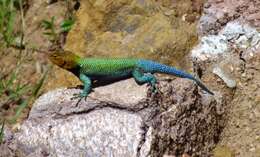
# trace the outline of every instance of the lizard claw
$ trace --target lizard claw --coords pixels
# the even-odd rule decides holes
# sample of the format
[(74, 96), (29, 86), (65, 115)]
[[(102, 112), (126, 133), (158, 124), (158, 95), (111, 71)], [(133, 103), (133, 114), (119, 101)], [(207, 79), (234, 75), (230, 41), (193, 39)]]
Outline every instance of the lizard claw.
[(156, 88), (156, 83), (154, 82), (155, 83), (150, 83), (152, 93), (157, 93), (158, 91), (157, 86)]
[(152, 91), (153, 93), (157, 93), (158, 92), (157, 88), (153, 88)]
[(80, 99), (85, 98), (85, 102), (87, 98), (87, 95), (83, 93), (79, 93), (81, 94), (73, 94), (73, 97), (70, 99), (72, 100), (80, 98)]
[(156, 87), (154, 86), (152, 86), (152, 93), (157, 93), (158, 91)]
[(74, 94), (72, 95), (74, 96), (69, 99), (74, 100), (80, 98), (79, 95), (80, 94)]
[(149, 87), (150, 86), (149, 91), (150, 89), (151, 93), (157, 93), (158, 91), (158, 90), (155, 85), (151, 85), (151, 84), (147, 86)]

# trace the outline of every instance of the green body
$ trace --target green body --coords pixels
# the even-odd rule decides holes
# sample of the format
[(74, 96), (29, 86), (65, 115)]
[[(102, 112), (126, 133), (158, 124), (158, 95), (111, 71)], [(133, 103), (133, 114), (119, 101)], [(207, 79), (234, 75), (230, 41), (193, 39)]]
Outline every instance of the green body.
[(130, 75), (133, 69), (135, 69), (137, 60), (135, 59), (95, 59), (97, 58), (90, 59), (86, 58), (88, 59), (81, 59), (77, 61), (80, 67), (80, 72), (85, 74), (91, 77), (95, 77), (95, 76), (99, 77), (103, 76), (104, 77), (118, 77), (123, 76)]

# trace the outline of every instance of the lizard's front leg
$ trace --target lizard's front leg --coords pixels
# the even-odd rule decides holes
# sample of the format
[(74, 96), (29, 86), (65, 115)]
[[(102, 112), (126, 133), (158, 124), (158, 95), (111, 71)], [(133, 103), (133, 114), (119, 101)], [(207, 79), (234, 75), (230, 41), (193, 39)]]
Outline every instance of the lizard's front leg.
[(152, 92), (156, 92), (156, 86), (155, 86), (157, 81), (154, 75), (153, 75), (149, 73), (145, 74), (139, 69), (135, 69), (132, 74), (136, 82), (141, 84), (145, 83), (149, 83), (152, 87)]
[(80, 73), (79, 78), (83, 83), (84, 84), (84, 88), (82, 93), (81, 93), (77, 96), (75, 97), (80, 97), (81, 98), (85, 97), (86, 98), (90, 92), (91, 90), (91, 79), (86, 75), (82, 73)]

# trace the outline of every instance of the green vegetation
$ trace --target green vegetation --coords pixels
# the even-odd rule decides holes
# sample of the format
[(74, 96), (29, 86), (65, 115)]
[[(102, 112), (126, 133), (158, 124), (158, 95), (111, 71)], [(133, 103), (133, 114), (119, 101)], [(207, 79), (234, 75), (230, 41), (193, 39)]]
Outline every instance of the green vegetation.
[(4, 120), (1, 126), (0, 135), (0, 144), (3, 142), (4, 130), (5, 121)]
[(33, 88), (33, 89), (32, 93), (30, 97), (22, 101), (22, 103), (17, 107), (15, 115), (10, 119), (11, 124), (12, 123), (16, 123), (17, 120), (20, 116), (23, 110), (28, 106), (30, 102), (37, 98), (40, 90), (44, 82), (44, 81), (46, 78), (48, 71), (46, 71), (43, 75), (43, 76)]
[[(7, 76), (7, 78), (6, 78), (3, 76), (0, 81), (0, 96), (1, 100), (0, 103), (0, 107), (1, 107), (7, 104), (10, 104), (19, 102), (22, 98), (22, 96), (28, 92), (29, 92), (30, 88), (28, 85), (24, 84), (21, 83), (17, 78), (18, 72), (20, 68), (18, 66), (12, 73), (11, 75)], [(18, 83), (15, 83), (16, 82)]]
[(51, 20), (43, 20), (42, 23), (42, 27), (43, 27), (45, 31), (42, 33), (47, 36), (50, 41), (54, 42), (58, 40), (58, 34), (55, 27), (55, 22), (54, 24), (55, 20), (55, 17), (52, 17)]
[[(0, 104), (0, 108), (1, 108), (10, 104), (18, 104), (18, 106), (16, 110), (15, 115), (10, 118), (8, 122), (15, 123), (21, 114), (24, 109), (29, 105), (31, 101), (38, 97), (39, 91), (40, 90), (47, 75), (47, 70), (43, 75), (43, 76), (36, 85), (32, 85), (21, 83), (20, 79), (18, 77), (20, 73), (20, 65), (17, 65), (17, 66), (13, 71), (11, 75), (9, 75), (1, 77), (0, 84), (0, 97), (1, 99)], [(25, 97), (25, 95), (30, 95), (29, 97)]]
[[(23, 70), (22, 64), (24, 63), (27, 56), (27, 50), (22, 49), (23, 44), (24, 30), (25, 26), (24, 21), (24, 13), (23, 4), (28, 1), (16, 0), (0, 0), (0, 38), (1, 52), (7, 50), (7, 48), (11, 46), (17, 49), (13, 51), (18, 53), (17, 58), (18, 60), (13, 63), (17, 65), (12, 69), (10, 74), (8, 73), (4, 74), (4, 72), (0, 71), (0, 108), (3, 109), (3, 108), (7, 109), (13, 106), (17, 106), (16, 111), (14, 115), (9, 117), (7, 122), (12, 123), (16, 122), (25, 108), (36, 98), (37, 98), (40, 90), (47, 75), (47, 70), (37, 84), (33, 84), (25, 83), (20, 76)], [(3, 136), (3, 131), (0, 131), (0, 143)], [(4, 117), (0, 117), (0, 122), (4, 122), (6, 118)], [(14, 41), (19, 38), (19, 41), (15, 43)], [(2, 124), (2, 130), (4, 129), (4, 124)], [(19, 27), (14, 27), (18, 25)]]
[[(28, 82), (25, 78), (22, 78), (24, 70), (27, 70), (24, 65), (28, 65), (28, 58), (33, 58), (31, 56), (36, 48), (31, 48), (23, 43), (24, 38), (24, 34), (26, 27), (24, 16), (26, 10), (26, 6), (29, 6), (28, 0), (0, 0), (0, 55), (2, 55), (0, 59), (11, 53), (15, 55), (10, 62), (16, 66), (13, 69), (3, 68), (8, 70), (7, 71), (1, 70), (3, 69), (0, 65), (0, 121), (0, 143), (3, 141), (4, 127), (11, 124), (16, 123), (21, 116), (27, 113), (27, 109), (39, 95), (42, 87), (47, 77), (49, 70), (43, 70), (45, 71), (41, 76), (39, 80), (35, 83)], [(65, 35), (72, 27), (75, 21), (71, 14), (65, 17), (68, 17), (59, 24), (56, 23), (56, 19), (54, 16), (50, 19), (42, 21), (41, 25), (44, 30), (43, 36), (44, 34), (54, 45), (59, 44), (60, 36)], [(69, 7), (69, 1), (65, 1), (68, 3)], [(46, 52), (43, 49), (42, 52)]]
[(17, 3), (17, 0), (1, 0), (0, 3), (0, 39), (1, 43), (2, 41), (8, 46), (12, 43), (15, 37), (14, 28), (15, 23), (15, 19), (17, 12), (16, 8), (15, 8), (14, 4)]
[(57, 42), (59, 39), (59, 34), (68, 32), (72, 27), (75, 21), (75, 20), (71, 18), (69, 19), (64, 20), (60, 25), (59, 31), (57, 28), (56, 30), (55, 23), (55, 17), (53, 17), (49, 20), (43, 20), (42, 22), (42, 26), (44, 30), (45, 30), (43, 34), (47, 36), (49, 40), (55, 44), (57, 44)]
[(69, 32), (73, 25), (75, 21), (74, 19), (66, 19), (68, 20), (64, 20), (61, 24), (60, 27), (63, 33), (64, 32)]

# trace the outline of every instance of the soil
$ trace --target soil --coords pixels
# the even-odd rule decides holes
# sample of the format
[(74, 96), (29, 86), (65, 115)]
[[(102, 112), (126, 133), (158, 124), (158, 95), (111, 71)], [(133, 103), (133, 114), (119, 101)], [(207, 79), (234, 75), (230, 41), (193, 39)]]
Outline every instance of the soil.
[[(232, 94), (226, 95), (231, 99), (227, 113), (227, 122), (218, 144), (212, 152), (213, 156), (218, 157), (232, 157), (236, 156), (241, 157), (260, 157), (260, 61), (260, 49), (254, 57), (248, 58), (244, 61), (246, 62), (244, 72), (238, 75), (239, 82), (237, 87)], [(65, 12), (72, 8), (68, 7), (65, 2), (59, 1), (52, 3), (41, 3), (37, 0), (30, 0), (26, 14), (26, 41), (30, 47), (36, 47), (40, 49), (47, 49), (51, 44), (45, 36), (41, 35), (43, 31), (40, 25), (42, 19), (49, 19), (53, 16), (57, 18), (56, 25), (66, 17)], [(34, 51), (29, 51), (25, 50), (22, 54), (22, 62), (17, 81), (32, 86), (36, 84), (36, 83), (43, 74), (51, 65), (47, 59), (45, 54)], [(60, 87), (74, 87), (80, 84), (79, 80), (69, 73), (56, 67), (52, 67), (49, 71), (47, 78), (41, 90), (41, 93)], [(0, 48), (0, 72), (1, 76), (9, 76), (16, 68), (17, 63), (19, 60), (19, 50), (11, 48)], [(196, 0), (192, 5), (193, 9), (187, 9), (187, 13), (186, 20), (196, 23), (197, 17), (202, 10), (203, 1)], [(16, 107), (19, 105), (19, 101), (8, 105), (4, 108), (1, 108), (0, 115), (0, 121), (14, 115)], [(249, 17), (249, 12), (245, 13), (246, 12), (240, 13), (255, 27), (259, 28), (259, 18), (254, 18), (259, 16), (258, 8), (255, 6), (249, 9), (253, 10), (251, 15)], [(19, 121), (21, 121), (27, 117), (30, 107), (22, 112), (24, 112)], [(207, 82), (216, 82), (216, 78), (212, 77), (207, 78), (202, 78)], [(219, 80), (216, 84), (216, 88), (226, 88)], [(170, 1), (161, 1), (162, 5), (169, 6)], [(179, 65), (187, 68), (187, 64), (180, 63)], [(23, 98), (26, 99), (30, 94), (29, 92), (28, 95), (24, 95)], [(183, 15), (186, 13), (183, 13), (179, 11), (178, 14)], [(228, 19), (233, 21), (233, 18)], [(177, 7), (173, 5), (172, 8)], [(241, 11), (235, 13), (239, 14)], [(191, 13), (193, 10), (194, 14)]]

